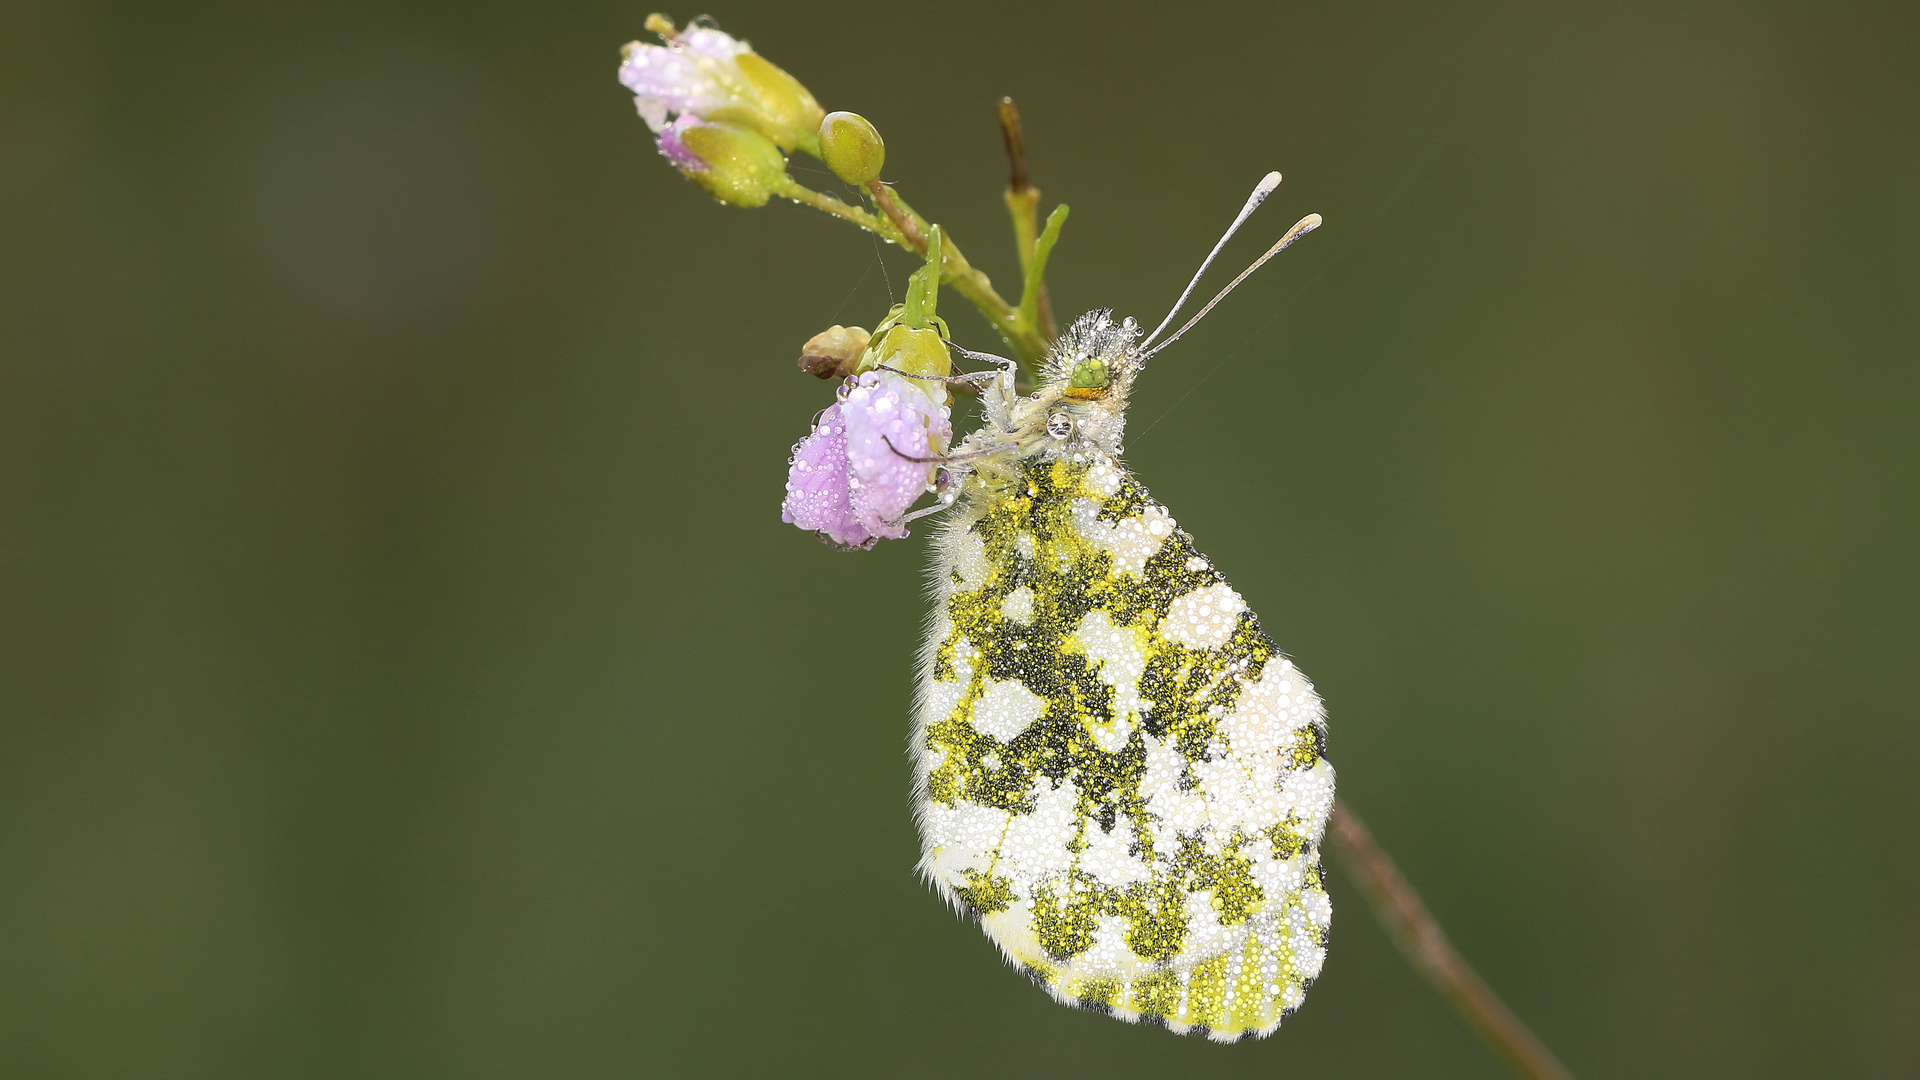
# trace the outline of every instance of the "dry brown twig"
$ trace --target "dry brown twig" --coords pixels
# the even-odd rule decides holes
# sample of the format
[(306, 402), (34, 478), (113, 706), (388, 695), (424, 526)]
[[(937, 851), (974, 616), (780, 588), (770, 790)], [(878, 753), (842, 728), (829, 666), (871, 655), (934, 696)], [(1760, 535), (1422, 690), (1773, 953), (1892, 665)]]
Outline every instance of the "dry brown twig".
[(1459, 954), (1391, 858), (1376, 844), (1369, 830), (1345, 802), (1338, 802), (1329, 822), (1328, 835), (1349, 871), (1357, 878), (1378, 919), (1411, 963), (1523, 1080), (1573, 1080), (1572, 1075)]

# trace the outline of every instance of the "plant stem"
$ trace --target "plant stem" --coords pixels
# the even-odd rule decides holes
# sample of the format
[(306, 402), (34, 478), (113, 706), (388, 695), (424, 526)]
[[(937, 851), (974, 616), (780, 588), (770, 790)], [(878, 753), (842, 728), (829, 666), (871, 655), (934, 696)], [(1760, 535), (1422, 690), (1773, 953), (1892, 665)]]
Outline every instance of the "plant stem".
[[(1009, 303), (995, 291), (988, 277), (969, 263), (950, 236), (943, 236), (942, 280), (964, 296), (983, 314), (1007, 342), (1017, 359), (1028, 366), (1036, 365), (1046, 354), (1052, 338), (1040, 329), (1044, 320)], [(880, 215), (858, 208), (828, 194), (812, 190), (787, 175), (775, 189), (778, 195), (846, 220), (922, 257), (928, 251), (927, 237), (932, 227), (885, 184), (875, 180), (867, 186)]]
[(1019, 312), (1024, 324), (1040, 326), (1039, 301), (1044, 289), (1044, 278), (1050, 254), (1058, 240), (1062, 227), (1070, 209), (1064, 204), (1060, 204), (1049, 217), (1044, 230), (1035, 244), (1034, 251), (1026, 276)]
[(906, 246), (925, 256), (928, 247), (927, 235), (928, 227), (917, 216), (906, 211), (901, 202), (894, 197), (889, 186), (876, 179), (868, 183), (867, 187), (875, 204), (906, 239)]
[[(848, 204), (830, 195), (807, 188), (788, 176), (777, 189), (777, 194), (796, 202), (818, 209), (851, 222), (899, 246), (910, 247), (894, 223), (885, 218)], [(925, 241), (922, 237), (917, 251), (924, 255)]]
[(1358, 878), (1378, 920), (1411, 963), (1456, 1009), (1522, 1080), (1573, 1080), (1572, 1075), (1462, 958), (1389, 856), (1377, 846), (1369, 830), (1345, 802), (1337, 802), (1329, 824), (1329, 836), (1350, 873)]
[[(1003, 97), (997, 107), (1009, 165), (1009, 181), (1004, 197), (1013, 225), (1017, 250), (1023, 274), (1030, 275), (1038, 232), (1038, 208), (1041, 192), (1030, 184), (1025, 152), (1024, 136), (1017, 108), (1011, 97)], [(1038, 285), (1036, 314), (1039, 330), (1049, 341), (1058, 337), (1058, 331), (1044, 279)]]
[[(1013, 350), (1016, 358), (1025, 364), (1034, 365), (1045, 356), (1049, 343), (1031, 320), (1023, 319), (1019, 311), (996, 292), (987, 276), (969, 263), (948, 234), (943, 245), (944, 281), (973, 303), (995, 327)], [(876, 205), (907, 241), (903, 245), (924, 256), (926, 249), (925, 237), (931, 226), (888, 186), (875, 179), (867, 185)]]

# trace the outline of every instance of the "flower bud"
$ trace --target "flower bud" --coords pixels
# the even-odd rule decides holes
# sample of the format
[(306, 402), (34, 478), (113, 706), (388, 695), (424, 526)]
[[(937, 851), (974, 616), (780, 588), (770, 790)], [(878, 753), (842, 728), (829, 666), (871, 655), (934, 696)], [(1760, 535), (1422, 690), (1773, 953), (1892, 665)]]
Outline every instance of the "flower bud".
[[(723, 203), (750, 208), (764, 206), (786, 174), (786, 160), (776, 145), (761, 133), (725, 123), (703, 123), (683, 115), (662, 132), (661, 149), (685, 174)], [(672, 135), (678, 146), (678, 152), (669, 148), (667, 135)], [(682, 163), (688, 156), (699, 163), (694, 168)]]
[(822, 110), (807, 89), (790, 75), (752, 51), (749, 45), (710, 26), (692, 25), (677, 31), (671, 20), (656, 14), (647, 19), (647, 28), (661, 37), (663, 46), (632, 42), (623, 49), (619, 78), (635, 95), (636, 109), (657, 134), (665, 128), (670, 117), (693, 116), (703, 121), (729, 124), (758, 132), (783, 150), (803, 149), (816, 154)]
[(870, 371), (882, 366), (910, 376), (929, 376), (934, 378), (917, 380), (928, 395), (943, 403), (947, 397), (944, 385), (936, 379), (951, 375), (951, 355), (947, 345), (937, 330), (896, 324), (871, 344), (859, 362), (858, 371)]
[(787, 72), (752, 52), (742, 52), (733, 57), (738, 73), (757, 93), (757, 105), (745, 119), (786, 150), (799, 149), (815, 152), (818, 126), (821, 122), (822, 110), (808, 90)]
[(826, 115), (819, 125), (820, 157), (841, 181), (862, 187), (879, 176), (885, 159), (884, 142), (874, 126), (863, 117), (851, 112), (837, 111)]
[(823, 379), (848, 376), (854, 373), (855, 366), (869, 345), (871, 335), (863, 328), (836, 325), (810, 339), (804, 344), (798, 367), (802, 370)]

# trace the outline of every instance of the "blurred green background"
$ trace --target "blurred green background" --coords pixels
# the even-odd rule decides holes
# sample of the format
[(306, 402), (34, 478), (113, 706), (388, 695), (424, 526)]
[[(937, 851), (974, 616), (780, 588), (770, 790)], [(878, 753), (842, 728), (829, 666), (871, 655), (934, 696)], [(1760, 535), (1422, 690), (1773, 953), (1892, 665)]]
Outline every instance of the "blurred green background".
[[(809, 210), (721, 208), (661, 161), (613, 72), (650, 8), (619, 3), (9, 3), (0, 21), (0, 1065), (5, 1077), (1501, 1077), (1501, 1069), (1395, 955), (1342, 875), (1327, 973), (1277, 1037), (1225, 1048), (1054, 1006), (915, 880), (904, 740), (924, 551), (920, 539), (839, 555), (778, 521), (787, 451), (831, 389), (792, 370), (799, 343), (832, 322), (876, 322), (913, 261)], [(1226, 262), (1241, 262), (1308, 210), (1328, 221), (1156, 364), (1136, 396), (1130, 458), (1325, 693), (1342, 787), (1469, 955), (1580, 1077), (1920, 1077), (1920, 306), (1920, 15), (1910, 3), (884, 5), (737, 0), (712, 15), (888, 139), (890, 177), (1004, 285), (1014, 279), (992, 102), (1009, 93), (1023, 106), (1036, 184), (1074, 209), (1052, 275), (1062, 314), (1105, 305), (1155, 321), (1263, 170), (1290, 177)], [(962, 342), (998, 344), (949, 292)]]

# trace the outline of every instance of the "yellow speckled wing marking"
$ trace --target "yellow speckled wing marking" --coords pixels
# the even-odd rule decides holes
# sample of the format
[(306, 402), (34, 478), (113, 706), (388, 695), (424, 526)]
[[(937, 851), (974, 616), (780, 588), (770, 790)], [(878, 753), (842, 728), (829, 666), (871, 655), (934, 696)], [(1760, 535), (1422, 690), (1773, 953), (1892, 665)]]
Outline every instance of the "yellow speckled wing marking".
[(1017, 480), (979, 485), (936, 542), (935, 612), (922, 662), (914, 746), (923, 873), (950, 899), (973, 910), (992, 939), (1060, 1000), (1225, 1041), (1270, 1032), (1296, 1007), (1321, 967), (1330, 915), (1318, 850), (1333, 799), (1334, 773), (1324, 758), (1324, 711), (1310, 684), (1263, 633), (1255, 616), (1170, 517), (1115, 460), (1095, 455), (1025, 460)]

